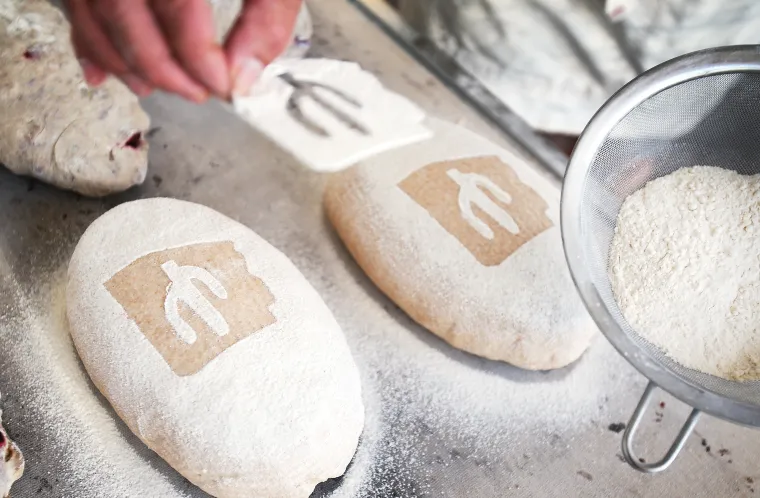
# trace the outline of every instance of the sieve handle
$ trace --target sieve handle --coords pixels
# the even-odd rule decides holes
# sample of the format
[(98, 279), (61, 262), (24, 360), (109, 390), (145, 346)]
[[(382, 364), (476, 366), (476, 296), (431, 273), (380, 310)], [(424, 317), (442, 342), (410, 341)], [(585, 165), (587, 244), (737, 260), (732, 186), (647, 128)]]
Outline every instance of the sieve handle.
[(645, 390), (624, 432), (622, 442), (622, 452), (627, 463), (637, 470), (647, 473), (655, 473), (660, 472), (668, 468), (675, 460), (682, 449), (697, 423), (700, 415), (701, 411), (694, 408), (682, 427), (668, 451), (662, 459), (653, 463), (645, 463), (637, 458), (632, 448), (634, 437), (644, 414), (652, 396), (653, 391), (658, 387), (655, 383), (650, 381)]

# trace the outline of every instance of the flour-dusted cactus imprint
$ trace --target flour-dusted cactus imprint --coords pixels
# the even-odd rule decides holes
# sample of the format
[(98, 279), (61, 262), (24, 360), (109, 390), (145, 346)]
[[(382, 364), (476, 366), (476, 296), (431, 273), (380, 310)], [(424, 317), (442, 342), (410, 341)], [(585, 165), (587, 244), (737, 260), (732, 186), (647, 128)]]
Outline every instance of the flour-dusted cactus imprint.
[(276, 319), (269, 310), (275, 299), (261, 279), (248, 272), (244, 256), (235, 249), (233, 241), (196, 244), (151, 253), (136, 260), (109, 279), (105, 287), (177, 375), (192, 375), (227, 349), (252, 334), (274, 323)]
[(509, 165), (505, 163), (497, 156), (484, 156), (458, 159), (433, 163), (415, 171), (399, 183), (399, 187), (434, 218), (443, 228), (458, 240), (482, 264), (488, 266), (498, 265), (523, 245), (554, 225), (546, 213), (549, 205), (533, 189), (521, 181)]

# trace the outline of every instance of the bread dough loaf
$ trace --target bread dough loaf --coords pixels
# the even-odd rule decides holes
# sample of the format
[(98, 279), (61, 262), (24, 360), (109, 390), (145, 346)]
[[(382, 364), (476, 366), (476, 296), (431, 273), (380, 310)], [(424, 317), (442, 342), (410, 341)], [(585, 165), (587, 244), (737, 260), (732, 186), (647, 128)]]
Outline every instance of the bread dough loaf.
[(71, 334), (87, 372), (121, 418), (140, 439), (195, 485), (217, 498), (307, 498), (319, 482), (342, 475), (355, 453), (364, 419), (359, 376), (341, 329), (318, 294), (285, 256), (247, 228), (204, 206), (170, 199), (151, 199), (122, 204), (95, 221), (82, 237), (71, 260), (68, 273), (67, 308)]
[(11, 441), (2, 425), (2, 410), (0, 410), (0, 497), (4, 498), (8, 496), (12, 486), (23, 475), (25, 464), (24, 458), (18, 446), (12, 441)]
[(0, 125), (0, 162), (16, 174), (29, 175), (64, 189), (69, 189), (88, 196), (100, 196), (125, 190), (144, 181), (147, 170), (147, 146), (144, 135), (149, 126), (149, 119), (140, 107), (137, 98), (122, 84), (111, 77), (98, 89), (91, 89), (84, 83), (80, 67), (69, 41), (69, 25), (63, 14), (44, 0), (1, 0), (0, 5), (0, 104), (4, 113)]
[(581, 356), (596, 331), (574, 288), (564, 259), (559, 224), (559, 191), (518, 158), (461, 127), (432, 119), (429, 123), (436, 135), (433, 139), (377, 156), (330, 178), (325, 197), (326, 213), (353, 257), (377, 286), (419, 323), (457, 348), (483, 357), (504, 361), (526, 369), (551, 369), (565, 366)]

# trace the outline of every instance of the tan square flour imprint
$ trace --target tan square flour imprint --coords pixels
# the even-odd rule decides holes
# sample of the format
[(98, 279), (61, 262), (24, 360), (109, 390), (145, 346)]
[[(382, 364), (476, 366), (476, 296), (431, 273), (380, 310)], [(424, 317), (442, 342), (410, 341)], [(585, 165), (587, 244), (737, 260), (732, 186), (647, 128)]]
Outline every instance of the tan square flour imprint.
[(414, 172), (397, 185), (418, 204), (424, 208), (445, 230), (458, 239), (463, 246), (484, 266), (495, 266), (500, 264), (523, 245), (554, 225), (546, 214), (548, 203), (530, 187), (521, 181), (513, 170), (496, 156), (485, 156), (432, 163)]
[(227, 349), (256, 332), (274, 323), (276, 319), (269, 309), (276, 300), (261, 279), (249, 274), (244, 256), (236, 251), (233, 241), (197, 244), (151, 253), (136, 260), (116, 274), (104, 284), (106, 288), (177, 375), (184, 376), (195, 374)]

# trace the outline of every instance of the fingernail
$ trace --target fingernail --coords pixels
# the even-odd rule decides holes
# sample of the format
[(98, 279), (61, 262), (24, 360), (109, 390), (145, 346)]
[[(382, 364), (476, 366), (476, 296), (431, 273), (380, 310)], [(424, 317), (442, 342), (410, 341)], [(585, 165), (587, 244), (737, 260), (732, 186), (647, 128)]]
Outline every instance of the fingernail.
[(148, 85), (142, 80), (140, 78), (130, 74), (120, 76), (122, 81), (129, 87), (132, 92), (141, 97), (144, 97), (148, 95), (152, 92), (152, 88)]
[(247, 95), (253, 85), (260, 77), (265, 67), (263, 63), (258, 58), (245, 58), (238, 66), (237, 71), (233, 73), (232, 77), (233, 81), (233, 86), (232, 95)]
[(78, 61), (82, 69), (84, 78), (86, 83), (90, 86), (97, 86), (101, 84), (104, 78), (102, 76), (102, 71), (101, 71), (87, 59), (81, 57)]

